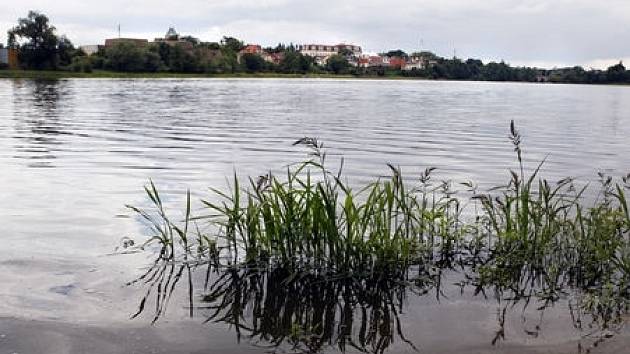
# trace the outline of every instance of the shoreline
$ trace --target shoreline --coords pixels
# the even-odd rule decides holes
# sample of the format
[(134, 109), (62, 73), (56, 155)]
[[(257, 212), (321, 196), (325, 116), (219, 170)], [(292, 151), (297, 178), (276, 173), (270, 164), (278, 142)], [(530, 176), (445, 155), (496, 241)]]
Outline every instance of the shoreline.
[[(0, 349), (5, 353), (54, 354), (58, 353), (69, 354), (90, 353), (94, 354), (159, 353), (179, 354), (190, 353), (250, 353), (254, 354), (262, 352), (260, 347), (245, 344), (234, 345), (236, 340), (232, 335), (215, 335), (221, 333), (225, 333), (226, 329), (212, 329), (206, 326), (190, 322), (150, 325), (132, 324), (116, 326), (96, 324), (77, 323), (54, 320), (31, 320), (14, 317), (0, 316)], [(516, 352), (522, 354), (577, 354), (577, 342), (567, 341), (560, 344), (536, 345), (505, 343), (494, 346), (460, 346), (453, 349), (446, 343), (421, 347), (433, 353), (478, 354), (510, 354)], [(627, 346), (629, 337), (627, 333), (622, 333), (591, 348), (591, 354), (612, 354), (622, 352)], [(412, 353), (412, 350), (402, 350), (406, 353)], [(210, 330), (214, 335), (207, 335)]]
[(0, 79), (21, 79), (44, 80), (83, 79), (328, 79), (370, 81), (411, 81), (434, 82), (460, 82), (503, 83), (526, 84), (548, 86), (577, 85), (579, 86), (628, 87), (630, 84), (616, 83), (597, 84), (589, 83), (545, 82), (511, 81), (465, 80), (432, 79), (421, 77), (391, 76), (358, 76), (346, 74), (342, 75), (309, 73), (305, 74), (259, 73), (231, 73), (219, 74), (197, 73), (178, 73), (164, 72), (150, 73), (140, 72), (136, 73), (96, 70), (90, 73), (66, 71), (56, 71), (48, 70), (44, 71), (32, 70), (0, 70)]

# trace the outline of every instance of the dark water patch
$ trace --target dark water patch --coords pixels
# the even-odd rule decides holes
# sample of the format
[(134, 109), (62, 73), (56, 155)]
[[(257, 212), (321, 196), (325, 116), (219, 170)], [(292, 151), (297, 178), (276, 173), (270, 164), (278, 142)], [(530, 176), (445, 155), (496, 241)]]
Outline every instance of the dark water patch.
[(67, 284), (69, 285), (65, 285), (55, 286), (50, 288), (50, 291), (54, 293), (66, 296), (70, 295), (71, 292), (76, 289), (76, 285), (72, 284)]

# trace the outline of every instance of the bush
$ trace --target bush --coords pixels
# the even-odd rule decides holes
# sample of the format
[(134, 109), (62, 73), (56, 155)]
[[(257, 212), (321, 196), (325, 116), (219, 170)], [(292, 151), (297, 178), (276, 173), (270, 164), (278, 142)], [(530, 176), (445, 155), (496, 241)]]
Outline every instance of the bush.
[(70, 69), (75, 72), (84, 72), (88, 73), (92, 72), (93, 67), (91, 61), (89, 57), (81, 56), (82, 57), (77, 57), (73, 58), (72, 62), (70, 65)]
[(157, 55), (154, 53), (149, 53), (146, 48), (142, 48), (132, 43), (117, 43), (116, 45), (106, 50), (106, 59), (104, 65), (106, 69), (123, 72), (132, 72), (155, 71), (159, 68), (159, 64), (156, 69), (155, 60)]
[(257, 72), (265, 70), (265, 61), (260, 55), (247, 53), (243, 55), (241, 60), (245, 68), (249, 72)]

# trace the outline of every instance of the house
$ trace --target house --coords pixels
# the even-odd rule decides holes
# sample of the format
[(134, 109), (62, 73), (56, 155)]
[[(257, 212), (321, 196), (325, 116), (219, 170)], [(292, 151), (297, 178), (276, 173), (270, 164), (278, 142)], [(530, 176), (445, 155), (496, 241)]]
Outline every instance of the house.
[(337, 46), (340, 52), (345, 49), (353, 53), (353, 54), (358, 56), (362, 54), (362, 50), (360, 46), (348, 44), (338, 44)]
[(373, 55), (364, 55), (359, 57), (358, 64), (359, 67), (367, 68), (372, 67), (389, 67), (390, 63), (389, 57), (385, 56)]
[(263, 53), (262, 47), (260, 45), (254, 44), (248, 44), (238, 53), (241, 54), (259, 54), (259, 55)]
[(267, 61), (277, 65), (281, 63), (284, 59), (284, 53), (282, 52), (279, 52), (275, 53), (267, 53), (266, 56), (263, 56), (263, 60), (264, 59)]
[(337, 48), (332, 45), (310, 44), (306, 44), (302, 45), (298, 45), (296, 49), (299, 52), (304, 55), (316, 58), (316, 59), (326, 59), (333, 55), (337, 54), (338, 52)]
[(406, 63), (401, 69), (405, 71), (420, 70), (422, 70), (426, 68), (425, 62), (421, 61), (410, 61)]
[(399, 57), (393, 57), (389, 58), (389, 67), (396, 69), (400, 69), (404, 68), (407, 64), (407, 60), (405, 58)]
[(237, 54), (237, 60), (240, 64), (242, 57), (246, 54), (253, 54), (263, 56), (263, 50), (261, 46), (256, 44), (248, 44), (240, 50)]
[(19, 68), (19, 64), (18, 53), (17, 49), (9, 48), (0, 48), (0, 66), (5, 66), (9, 69), (14, 70)]
[(361, 55), (362, 51), (360, 46), (349, 44), (326, 45), (318, 44), (303, 44), (296, 47), (297, 51), (304, 55), (315, 58), (316, 63), (323, 66), (331, 56), (339, 54), (345, 54), (350, 61), (354, 61), (354, 57), (358, 57)]
[(95, 54), (102, 48), (104, 47), (100, 45), (82, 45), (78, 47), (81, 50), (88, 56)]
[(270, 53), (264, 50), (260, 45), (256, 44), (247, 44), (237, 55), (237, 59), (240, 64), (243, 55), (247, 54), (251, 54), (258, 55), (262, 57), (264, 61), (278, 65), (284, 58), (284, 53), (280, 52), (272, 52)]

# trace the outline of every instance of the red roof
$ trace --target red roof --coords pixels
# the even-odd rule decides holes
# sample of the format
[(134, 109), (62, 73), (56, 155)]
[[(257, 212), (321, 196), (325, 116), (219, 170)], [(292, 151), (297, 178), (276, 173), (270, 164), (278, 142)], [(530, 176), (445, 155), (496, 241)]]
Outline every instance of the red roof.
[(262, 49), (260, 45), (250, 44), (249, 44), (243, 48), (240, 52), (244, 54), (258, 54), (262, 53)]
[(396, 57), (392, 57), (389, 62), (390, 66), (390, 67), (394, 67), (401, 68), (406, 65), (406, 61), (404, 58)]

